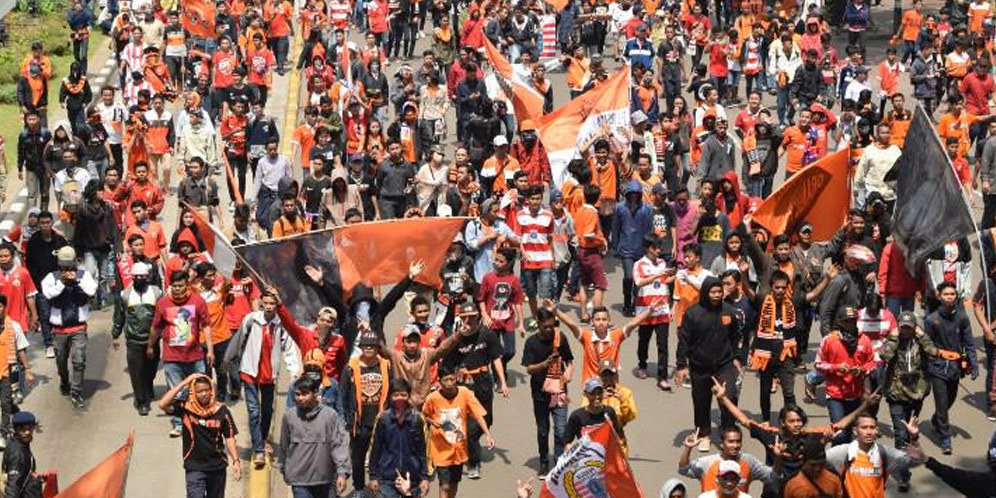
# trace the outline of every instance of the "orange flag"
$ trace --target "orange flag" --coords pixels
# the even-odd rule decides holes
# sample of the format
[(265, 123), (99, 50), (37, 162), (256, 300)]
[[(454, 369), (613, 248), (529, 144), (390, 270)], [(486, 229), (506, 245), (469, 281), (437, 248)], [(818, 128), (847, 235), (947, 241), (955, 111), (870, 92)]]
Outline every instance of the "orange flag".
[(633, 475), (622, 449), (619, 440), (610, 423), (606, 422), (596, 426), (583, 435), (581, 439), (559, 458), (555, 468), (546, 476), (539, 498), (595, 498), (599, 497), (620, 498), (643, 498), (643, 494)]
[(565, 8), (569, 0), (545, 0), (545, 2), (554, 7), (556, 11), (560, 11)]
[(851, 200), (851, 182), (849, 160), (851, 150), (845, 149), (833, 153), (807, 166), (793, 176), (759, 206), (752, 216), (753, 222), (762, 226), (771, 234), (791, 233), (804, 221), (813, 225), (813, 241), (825, 241), (830, 239), (845, 223)]
[(553, 179), (559, 188), (565, 178), (567, 165), (574, 157), (580, 157), (579, 146), (589, 143), (594, 136), (611, 132), (622, 141), (628, 142), (630, 123), (630, 71), (628, 67), (624, 67), (613, 76), (551, 113), (541, 117), (537, 123), (539, 137), (548, 153)]
[(216, 11), (214, 2), (211, 0), (184, 0), (182, 9), (181, 18), (183, 28), (193, 35), (197, 37), (214, 39), (216, 35), (215, 30), (215, 21)]
[(205, 251), (210, 257), (218, 272), (225, 276), (230, 276), (234, 269), (238, 257), (227, 238), (222, 231), (208, 221), (203, 214), (186, 203), (181, 204), (190, 210), (195, 219), (195, 225), (202, 240), (205, 246)]
[(126, 443), (99, 464), (84, 474), (67, 488), (58, 494), (55, 498), (120, 498), (124, 496), (125, 485), (132, 447), (134, 442), (134, 431), (129, 433)]
[(512, 103), (516, 119), (520, 123), (527, 119), (536, 119), (543, 115), (544, 98), (530, 83), (526, 74), (517, 70), (491, 42), (485, 37), (484, 42), (486, 56), (498, 80), (500, 86)]
[(333, 229), (335, 255), (339, 265), (342, 287), (347, 290), (362, 282), (370, 286), (396, 283), (406, 276), (411, 262), (421, 259), (426, 265), (418, 279), (424, 283), (436, 286), (440, 284), (439, 274), (446, 257), (446, 253), (454, 238), (462, 229), (468, 218), (415, 218), (348, 225)]

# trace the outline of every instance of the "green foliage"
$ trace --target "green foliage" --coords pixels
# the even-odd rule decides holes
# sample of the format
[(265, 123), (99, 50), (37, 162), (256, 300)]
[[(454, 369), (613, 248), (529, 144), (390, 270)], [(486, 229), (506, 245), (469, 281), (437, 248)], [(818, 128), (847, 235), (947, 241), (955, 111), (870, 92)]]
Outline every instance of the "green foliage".
[(19, 75), (21, 61), (31, 52), (30, 47), (34, 41), (39, 40), (43, 42), (46, 54), (53, 60), (53, 81), (57, 81), (66, 74), (72, 52), (68, 26), (65, 20), (65, 12), (68, 8), (68, 0), (39, 0), (42, 15), (34, 17), (22, 10), (11, 12), (6, 18), (9, 37), (8, 44), (0, 49), (0, 85), (17, 82)]

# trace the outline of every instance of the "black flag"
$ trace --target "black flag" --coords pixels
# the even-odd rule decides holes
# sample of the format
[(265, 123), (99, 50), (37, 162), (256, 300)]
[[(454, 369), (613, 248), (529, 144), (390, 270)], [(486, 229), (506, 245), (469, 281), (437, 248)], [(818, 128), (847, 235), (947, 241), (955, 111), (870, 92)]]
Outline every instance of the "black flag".
[(928, 254), (949, 241), (959, 239), (975, 231), (974, 224), (962, 193), (962, 187), (942, 144), (931, 122), (923, 109), (918, 105), (907, 135), (903, 151), (892, 170), (895, 175), (897, 197), (893, 218), (892, 234), (896, 243), (906, 256), (906, 269), (912, 275), (916, 275)]

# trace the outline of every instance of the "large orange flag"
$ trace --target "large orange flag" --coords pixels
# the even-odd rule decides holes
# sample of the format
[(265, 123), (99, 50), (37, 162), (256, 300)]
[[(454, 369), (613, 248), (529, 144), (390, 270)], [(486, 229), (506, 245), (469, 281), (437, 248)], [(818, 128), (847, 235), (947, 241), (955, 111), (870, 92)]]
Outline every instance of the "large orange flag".
[(485, 47), (485, 53), (503, 91), (512, 103), (515, 115), (518, 122), (528, 119), (536, 119), (543, 115), (544, 98), (532, 85), (525, 74), (517, 70), (491, 42), (485, 37), (484, 41)]
[(567, 164), (576, 157), (580, 157), (579, 147), (589, 143), (594, 136), (612, 133), (621, 141), (628, 142), (630, 123), (630, 71), (628, 67), (623, 67), (613, 76), (551, 113), (541, 117), (537, 124), (539, 136), (548, 154), (554, 182), (559, 188), (565, 178)]
[(194, 36), (204, 38), (209, 38), (213, 39), (216, 37), (215, 28), (215, 17), (216, 11), (214, 2), (211, 0), (184, 0), (182, 9), (181, 18), (183, 28)]
[(343, 289), (349, 289), (362, 282), (370, 286), (396, 283), (406, 276), (410, 262), (421, 259), (426, 265), (418, 280), (430, 285), (438, 286), (440, 282), (439, 275), (449, 247), (466, 222), (467, 218), (413, 218), (408, 219), (347, 225), (333, 230), (335, 254), (338, 262)]
[(851, 201), (850, 154), (849, 148), (831, 154), (813, 163), (794, 175), (760, 205), (752, 215), (753, 222), (760, 225), (774, 235), (793, 232), (804, 220), (813, 225), (813, 241), (827, 241), (845, 224)]
[(539, 498), (643, 498), (643, 494), (634, 477), (620, 445), (619, 440), (610, 423), (606, 422), (597, 426), (588, 432), (566, 452), (559, 458), (555, 468), (546, 476)]
[(99, 464), (84, 474), (67, 488), (58, 494), (55, 498), (120, 498), (124, 496), (125, 485), (132, 447), (134, 442), (134, 432), (130, 432), (126, 443)]

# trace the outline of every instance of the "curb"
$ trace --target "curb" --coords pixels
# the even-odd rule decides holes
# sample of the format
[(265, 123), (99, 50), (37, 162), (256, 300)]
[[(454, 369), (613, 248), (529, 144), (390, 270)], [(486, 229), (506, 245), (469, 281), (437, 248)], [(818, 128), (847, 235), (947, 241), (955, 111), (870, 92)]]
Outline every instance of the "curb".
[[(296, 68), (292, 68), (289, 78), (288, 85), (288, 99), (285, 111), (282, 150), (282, 154), (290, 160), (292, 165), (296, 158), (290, 157), (293, 151), (292, 142), (294, 131), (297, 125), (297, 116), (300, 98), (300, 72)], [(300, 52), (301, 38), (295, 35), (289, 53), (296, 53)]]
[(24, 186), (18, 193), (13, 203), (11, 203), (7, 210), (3, 215), (3, 220), (0, 224), (0, 237), (5, 236), (16, 226), (22, 223), (28, 209), (28, 189)]

